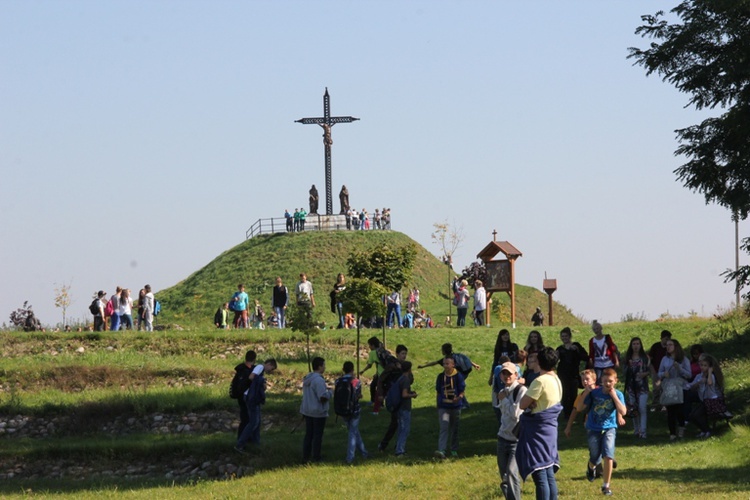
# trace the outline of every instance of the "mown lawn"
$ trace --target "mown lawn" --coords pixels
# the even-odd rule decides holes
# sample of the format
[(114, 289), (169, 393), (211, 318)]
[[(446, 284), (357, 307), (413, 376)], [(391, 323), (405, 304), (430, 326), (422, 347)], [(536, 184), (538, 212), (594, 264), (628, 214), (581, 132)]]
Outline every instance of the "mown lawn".
[[(392, 496), (416, 498), (494, 498), (501, 496), (495, 458), (496, 419), (489, 404), (488, 375), (497, 328), (440, 329), (421, 331), (411, 330), (387, 331), (387, 345), (393, 350), (398, 342), (406, 344), (415, 365), (439, 358), (441, 343), (448, 341), (483, 367), (468, 378), (468, 397), (472, 407), (462, 415), (460, 458), (441, 462), (431, 458), (437, 442), (437, 422), (433, 388), (438, 366), (415, 371), (416, 398), (406, 460), (375, 451), (387, 424), (389, 415), (372, 416), (366, 407), (360, 428), (373, 458), (347, 466), (343, 464), (346, 434), (341, 422), (329, 417), (324, 442), (325, 463), (315, 466), (301, 465), (302, 428), (298, 428), (299, 382), (307, 370), (303, 338), (288, 331), (217, 332), (199, 329), (181, 332), (29, 335), (1, 331), (3, 365), (0, 371), (0, 415), (70, 413), (88, 409), (91, 420), (113, 408), (125, 413), (186, 412), (213, 409), (236, 410), (236, 402), (225, 396), (233, 367), (248, 348), (256, 348), (260, 358), (277, 357), (281, 370), (269, 378), (272, 385), (264, 412), (280, 421), (264, 433), (262, 446), (247, 456), (235, 455), (231, 460), (254, 469), (254, 475), (233, 480), (206, 480), (176, 485), (160, 476), (134, 482), (114, 478), (88, 481), (10, 479), (0, 483), (2, 497), (30, 496), (174, 498), (237, 498), (270, 493), (287, 498), (330, 498)], [(698, 342), (724, 362), (728, 399), (735, 416), (731, 428), (720, 423), (713, 438), (703, 442), (690, 437), (698, 431), (690, 428), (687, 439), (669, 444), (664, 413), (650, 413), (648, 441), (634, 439), (628, 426), (618, 434), (618, 465), (612, 485), (615, 495), (632, 498), (750, 498), (747, 407), (750, 400), (750, 366), (747, 355), (750, 339), (747, 319), (731, 315), (724, 319), (624, 323), (604, 326), (624, 352), (630, 337), (638, 335), (647, 346), (659, 339), (660, 330), (667, 328), (686, 346)], [(204, 459), (231, 454), (233, 432), (154, 437), (146, 433), (119, 439), (94, 433), (45, 439), (0, 439), (0, 460), (3, 464), (17, 460), (53, 460), (64, 456), (83, 462), (105, 462), (121, 467), (166, 456), (188, 454)], [(587, 453), (584, 430), (579, 424), (570, 439), (559, 437), (562, 467), (557, 476), (561, 498), (600, 498), (600, 480), (589, 484), (583, 474)], [(332, 382), (344, 361), (356, 357), (354, 331), (323, 331), (312, 340), (315, 353), (327, 358), (328, 376)], [(559, 327), (546, 327), (541, 330), (547, 344), (557, 347)], [(574, 339), (585, 345), (591, 334), (586, 326), (574, 330)], [(512, 339), (522, 346), (529, 328), (513, 330)], [(526, 483), (522, 493), (533, 497), (533, 484)], [(362, 345), (370, 335), (381, 333), (362, 330)]]

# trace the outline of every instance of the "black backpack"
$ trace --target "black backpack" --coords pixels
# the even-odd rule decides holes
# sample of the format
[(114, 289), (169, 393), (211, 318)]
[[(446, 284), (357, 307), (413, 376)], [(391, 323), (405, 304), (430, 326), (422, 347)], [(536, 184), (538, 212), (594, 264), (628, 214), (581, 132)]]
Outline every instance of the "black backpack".
[(453, 353), (452, 357), (454, 358), (455, 364), (456, 369), (461, 373), (464, 378), (473, 370), (473, 366), (469, 357), (464, 354), (460, 353)]
[(100, 310), (99, 301), (99, 299), (94, 299), (90, 306), (89, 307), (90, 312), (95, 316), (99, 314)]
[(222, 325), (223, 321), (223, 315), (222, 308), (220, 307), (215, 314), (214, 319), (214, 323), (220, 326)]
[(333, 400), (334, 411), (336, 415), (348, 418), (355, 414), (357, 407), (357, 396), (356, 391), (352, 383), (353, 378), (349, 377), (341, 377), (335, 381)]
[(241, 399), (245, 391), (250, 387), (250, 382), (249, 377), (252, 372), (252, 368), (248, 368), (246, 365), (238, 369), (235, 370), (235, 374), (230, 384), (229, 391), (229, 397), (232, 399)]

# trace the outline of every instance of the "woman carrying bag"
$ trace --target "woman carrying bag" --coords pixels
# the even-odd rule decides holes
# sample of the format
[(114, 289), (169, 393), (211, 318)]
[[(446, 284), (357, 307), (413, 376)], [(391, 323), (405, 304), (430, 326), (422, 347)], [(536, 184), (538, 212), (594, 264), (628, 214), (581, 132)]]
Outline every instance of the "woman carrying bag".
[(683, 411), (684, 391), (687, 387), (687, 382), (691, 376), (690, 362), (685, 356), (680, 343), (674, 339), (670, 339), (666, 345), (667, 354), (662, 360), (659, 367), (657, 384), (661, 385), (662, 393), (660, 401), (667, 408), (667, 420), (671, 441), (684, 437), (685, 427), (685, 418)]

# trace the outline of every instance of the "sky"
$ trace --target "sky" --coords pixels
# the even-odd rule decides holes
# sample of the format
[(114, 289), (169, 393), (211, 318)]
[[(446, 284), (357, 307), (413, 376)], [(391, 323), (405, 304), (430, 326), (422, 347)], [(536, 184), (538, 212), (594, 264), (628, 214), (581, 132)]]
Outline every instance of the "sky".
[[(683, 187), (672, 172), (686, 160), (673, 155), (678, 145), (673, 131), (699, 122), (708, 115), (685, 107), (689, 98), (627, 59), (627, 48), (650, 43), (633, 34), (642, 16), (675, 5), (661, 0), (494, 2), (424, 1), (63, 1), (0, 1), (0, 304), (1, 321), (28, 299), (43, 324), (60, 323), (63, 311), (54, 307), (55, 288), (69, 284), (73, 301), (67, 316), (89, 320), (88, 303), (99, 288), (111, 293), (118, 284), (136, 291), (149, 282), (155, 291), (172, 286), (244, 240), (246, 231), (258, 218), (281, 217), (285, 209), (306, 206), (309, 187), (316, 184), (325, 208), (325, 182), (321, 128), (293, 122), (304, 117), (321, 116), (324, 88), (330, 91), (332, 115), (357, 116), (361, 121), (332, 127), (334, 211), (342, 183), (348, 187), (352, 206), (362, 208), (391, 207), (394, 230), (404, 232), (438, 256), (442, 250), (431, 241), (435, 223), (446, 222), (464, 235), (453, 262), (459, 272), (492, 240), (493, 230), (524, 253), (516, 265), (517, 283), (541, 288), (545, 274), (559, 283), (553, 297), (585, 320), (618, 321), (628, 314), (655, 320), (661, 315), (712, 314), (733, 304), (735, 288), (719, 275), (735, 263), (734, 227), (729, 213)], [(749, 228), (740, 222), (741, 238)]]

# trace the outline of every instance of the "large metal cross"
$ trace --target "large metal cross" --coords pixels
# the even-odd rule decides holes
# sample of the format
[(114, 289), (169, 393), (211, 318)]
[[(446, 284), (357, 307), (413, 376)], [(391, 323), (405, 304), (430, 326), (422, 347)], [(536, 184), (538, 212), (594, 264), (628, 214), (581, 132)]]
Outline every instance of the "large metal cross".
[(318, 124), (324, 129), (323, 140), (325, 148), (325, 169), (326, 191), (326, 215), (333, 215), (332, 181), (331, 166), (331, 146), (332, 144), (331, 131), (332, 126), (338, 123), (349, 123), (360, 119), (350, 116), (346, 116), (334, 117), (330, 116), (330, 96), (326, 87), (323, 100), (324, 106), (324, 116), (315, 118), (302, 118), (294, 122), (305, 124)]

